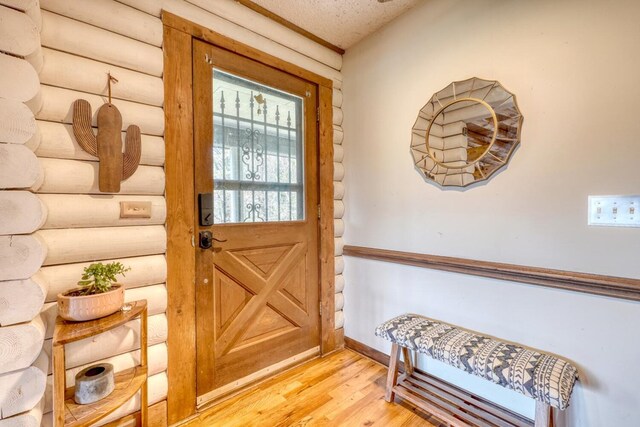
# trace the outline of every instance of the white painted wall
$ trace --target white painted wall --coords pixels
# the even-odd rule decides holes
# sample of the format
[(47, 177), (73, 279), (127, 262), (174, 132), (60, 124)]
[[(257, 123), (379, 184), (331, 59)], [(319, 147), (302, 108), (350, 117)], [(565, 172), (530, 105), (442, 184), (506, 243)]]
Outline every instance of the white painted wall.
[[(588, 228), (586, 223), (588, 194), (636, 194), (640, 192), (640, 120), (636, 117), (640, 109), (640, 55), (636, 54), (640, 35), (640, 3), (633, 1), (590, 1), (432, 0), (421, 4), (348, 51), (344, 58), (344, 131), (350, 142), (345, 147), (345, 242), (349, 244), (630, 277), (640, 277), (640, 229)], [(640, 357), (640, 303), (346, 257), (345, 277), (349, 285), (345, 290), (345, 335), (388, 353), (390, 345), (372, 335), (375, 325), (401, 312), (412, 311), (562, 355), (574, 361), (581, 371), (581, 382), (574, 393), (571, 408), (562, 416), (568, 426), (640, 426), (640, 369), (636, 368)], [(516, 95), (524, 117), (522, 144), (507, 167), (487, 183), (464, 190), (444, 190), (424, 181), (413, 167), (409, 149), (410, 131), (418, 111), (434, 93), (453, 81), (475, 76), (498, 80)], [(533, 415), (533, 401), (432, 361), (428, 368), (448, 379), (527, 415)]]

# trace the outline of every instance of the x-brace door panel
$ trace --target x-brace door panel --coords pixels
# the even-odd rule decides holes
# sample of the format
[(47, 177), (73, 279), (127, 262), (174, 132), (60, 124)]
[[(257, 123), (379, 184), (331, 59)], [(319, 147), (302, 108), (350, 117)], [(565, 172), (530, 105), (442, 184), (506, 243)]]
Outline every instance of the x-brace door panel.
[(194, 41), (194, 180), (197, 199), (195, 233), (204, 236), (196, 250), (196, 299), (197, 393), (200, 404), (302, 355), (314, 354), (320, 343), (319, 290), (318, 162), (317, 85), (201, 41)]

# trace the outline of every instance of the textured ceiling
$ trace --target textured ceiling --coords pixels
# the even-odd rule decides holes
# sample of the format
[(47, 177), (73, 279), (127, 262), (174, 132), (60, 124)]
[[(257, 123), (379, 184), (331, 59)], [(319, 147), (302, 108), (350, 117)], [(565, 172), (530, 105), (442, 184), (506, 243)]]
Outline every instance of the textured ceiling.
[(257, 4), (321, 38), (343, 49), (347, 49), (368, 35), (372, 33), (422, 0), (393, 0), (381, 3), (376, 0), (252, 0)]

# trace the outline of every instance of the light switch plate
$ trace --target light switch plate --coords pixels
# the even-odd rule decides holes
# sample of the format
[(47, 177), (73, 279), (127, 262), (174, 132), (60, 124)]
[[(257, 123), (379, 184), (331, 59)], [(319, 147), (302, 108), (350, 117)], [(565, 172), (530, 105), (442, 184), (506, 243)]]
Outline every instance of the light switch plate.
[(589, 201), (588, 224), (594, 226), (623, 227), (640, 227), (640, 195), (624, 196), (608, 196), (589, 196)]
[(151, 218), (151, 202), (136, 201), (132, 201), (126, 202), (122, 201), (124, 202), (120, 202), (120, 218)]

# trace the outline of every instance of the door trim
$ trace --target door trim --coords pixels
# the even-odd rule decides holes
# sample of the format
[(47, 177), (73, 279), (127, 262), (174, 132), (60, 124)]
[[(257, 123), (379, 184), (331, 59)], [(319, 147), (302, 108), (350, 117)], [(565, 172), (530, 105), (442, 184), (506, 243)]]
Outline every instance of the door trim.
[(319, 229), (320, 314), (321, 356), (336, 350), (334, 282), (333, 161), (333, 134), (332, 81), (302, 68), (243, 44), (163, 10), (164, 50), (165, 136), (166, 156), (165, 165), (167, 213), (167, 278), (168, 300), (167, 316), (169, 325), (168, 342), (168, 380), (172, 392), (168, 397), (168, 424), (174, 424), (196, 413), (196, 344), (195, 253), (194, 248), (195, 216), (193, 130), (194, 122), (193, 112), (192, 41), (198, 39), (304, 79), (318, 85), (319, 119), (318, 129), (319, 191), (320, 212)]

